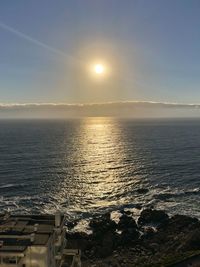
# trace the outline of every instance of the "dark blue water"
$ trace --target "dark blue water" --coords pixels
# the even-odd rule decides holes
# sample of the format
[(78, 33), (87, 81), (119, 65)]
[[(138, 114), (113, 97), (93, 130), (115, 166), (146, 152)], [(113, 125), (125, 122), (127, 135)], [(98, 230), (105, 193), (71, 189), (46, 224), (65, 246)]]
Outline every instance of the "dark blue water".
[[(200, 198), (200, 120), (154, 120), (148, 121), (140, 120), (123, 120), (107, 118), (88, 118), (77, 120), (4, 120), (0, 121), (0, 209), (18, 212), (54, 212), (59, 209), (68, 214), (74, 214), (84, 216), (107, 210), (116, 210), (123, 207), (134, 208), (137, 203), (144, 207), (152, 205), (156, 208), (163, 208), (172, 214), (179, 213), (194, 215), (200, 217), (200, 205), (198, 205)], [(144, 194), (137, 193), (140, 187), (150, 190)]]

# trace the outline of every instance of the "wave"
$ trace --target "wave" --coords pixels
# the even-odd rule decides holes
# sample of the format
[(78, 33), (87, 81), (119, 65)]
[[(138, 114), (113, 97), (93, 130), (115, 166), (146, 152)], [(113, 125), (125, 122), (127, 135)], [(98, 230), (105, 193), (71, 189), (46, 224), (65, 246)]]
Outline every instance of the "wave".
[(196, 188), (194, 189), (183, 191), (176, 191), (171, 193), (165, 192), (167, 193), (161, 193), (155, 194), (154, 193), (153, 198), (165, 201), (165, 200), (169, 199), (182, 197), (196, 195), (200, 195), (200, 188)]

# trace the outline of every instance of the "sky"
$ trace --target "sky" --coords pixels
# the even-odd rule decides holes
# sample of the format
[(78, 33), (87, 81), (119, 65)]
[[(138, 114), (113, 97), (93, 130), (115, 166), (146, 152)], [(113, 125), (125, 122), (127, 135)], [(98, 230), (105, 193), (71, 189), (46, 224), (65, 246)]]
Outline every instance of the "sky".
[[(0, 101), (2, 105), (9, 104), (50, 103), (57, 104), (61, 103), (70, 104), (85, 104), (115, 102), (140, 101), (165, 103), (198, 104), (200, 97), (200, 55), (199, 51), (200, 43), (200, 0), (83, 0), (22, 0), (14, 1), (0, 0)], [(100, 62), (105, 65), (105, 74), (100, 78), (90, 71), (89, 66)]]

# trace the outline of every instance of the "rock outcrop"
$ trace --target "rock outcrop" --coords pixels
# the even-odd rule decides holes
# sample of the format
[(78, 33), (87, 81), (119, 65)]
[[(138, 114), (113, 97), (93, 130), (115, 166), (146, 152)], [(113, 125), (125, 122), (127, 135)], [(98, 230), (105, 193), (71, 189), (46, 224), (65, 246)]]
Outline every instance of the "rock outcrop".
[(127, 212), (121, 211), (122, 214), (117, 224), (111, 219), (110, 212), (92, 219), (89, 224), (93, 232), (90, 236), (84, 233), (67, 233), (68, 246), (72, 248), (82, 248), (83, 266), (106, 267), (116, 266), (133, 267), (131, 266), (144, 267), (177, 266), (174, 263), (183, 261), (191, 257), (197, 259), (196, 255), (200, 254), (200, 223), (198, 219), (183, 215), (175, 215), (170, 218), (163, 210), (144, 209), (141, 213), (137, 223), (134, 219), (131, 212)]

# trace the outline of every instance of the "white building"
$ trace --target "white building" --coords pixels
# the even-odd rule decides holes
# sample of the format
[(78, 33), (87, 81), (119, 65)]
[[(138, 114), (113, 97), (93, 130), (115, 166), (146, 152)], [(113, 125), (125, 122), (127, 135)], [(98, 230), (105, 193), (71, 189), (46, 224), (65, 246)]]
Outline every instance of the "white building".
[(59, 267), (66, 266), (64, 259), (66, 255), (75, 255), (72, 266), (75, 266), (75, 261), (77, 258), (77, 266), (80, 266), (80, 255), (78, 250), (66, 250), (65, 229), (64, 224), (65, 218), (59, 212), (55, 216), (51, 215), (25, 215), (21, 216), (11, 215), (5, 215), (0, 217), (0, 267)]

